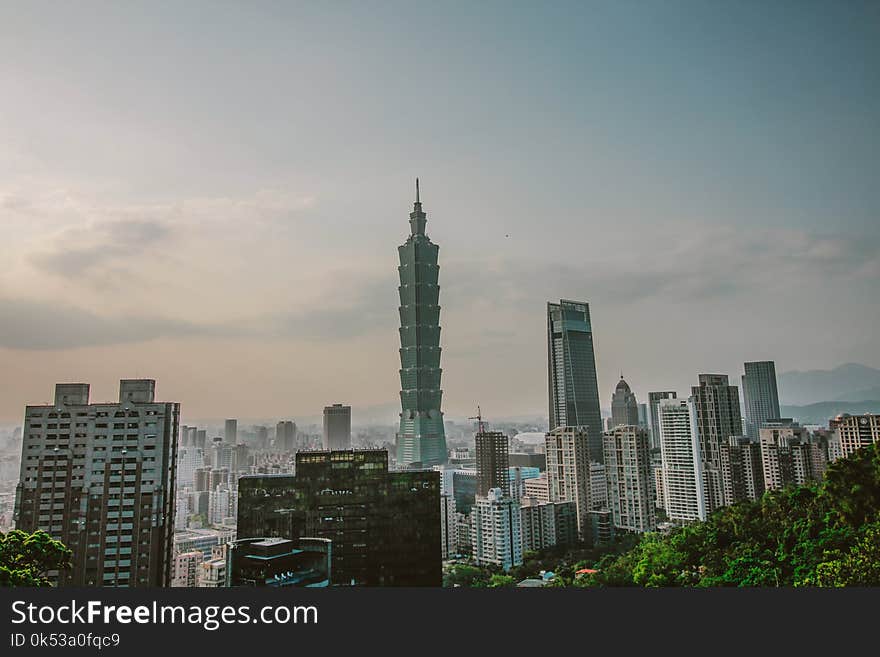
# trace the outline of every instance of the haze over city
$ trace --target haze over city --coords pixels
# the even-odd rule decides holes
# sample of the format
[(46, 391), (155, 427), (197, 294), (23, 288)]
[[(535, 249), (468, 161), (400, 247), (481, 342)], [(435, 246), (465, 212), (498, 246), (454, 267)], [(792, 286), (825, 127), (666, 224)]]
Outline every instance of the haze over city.
[(832, 368), (848, 361), (880, 368), (875, 328), (880, 320), (880, 240), (877, 233), (880, 83), (867, 63), (879, 60), (876, 4), (790, 6), (641, 3), (445, 3), (437, 8), (396, 3), (293, 7), (280, 3), (190, 3), (172, 10), (94, 3), (47, 6), (37, 2), (5, 9), (0, 24), (0, 212), (5, 238), (0, 243), (0, 361), (9, 374), (0, 381), (0, 422), (21, 422), (23, 405), (51, 400), (55, 381), (90, 381), (93, 400), (115, 399), (120, 377), (156, 378), (159, 398), (181, 402), (184, 417), (312, 417), (332, 401), (360, 407), (398, 403), (397, 246), (406, 239), (417, 174), (430, 238), (439, 245), (443, 407), (448, 416), (471, 416), (477, 403), (494, 416), (547, 414), (546, 301), (568, 298), (590, 302), (602, 406), (622, 371), (641, 400), (648, 390), (689, 390), (699, 372), (741, 373), (743, 360), (775, 359), (779, 371)]

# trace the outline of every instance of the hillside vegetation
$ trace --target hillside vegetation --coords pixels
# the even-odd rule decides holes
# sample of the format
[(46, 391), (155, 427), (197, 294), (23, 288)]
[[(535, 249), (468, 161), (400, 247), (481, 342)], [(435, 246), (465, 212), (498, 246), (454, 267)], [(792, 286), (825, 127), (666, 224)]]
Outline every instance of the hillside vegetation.
[(666, 534), (653, 533), (645, 534), (633, 549), (619, 556), (605, 556), (597, 565), (599, 572), (575, 584), (597, 586), (880, 586), (880, 443), (831, 464), (821, 483), (766, 493), (759, 501), (742, 503), (721, 509), (710, 516), (707, 521), (678, 528)]

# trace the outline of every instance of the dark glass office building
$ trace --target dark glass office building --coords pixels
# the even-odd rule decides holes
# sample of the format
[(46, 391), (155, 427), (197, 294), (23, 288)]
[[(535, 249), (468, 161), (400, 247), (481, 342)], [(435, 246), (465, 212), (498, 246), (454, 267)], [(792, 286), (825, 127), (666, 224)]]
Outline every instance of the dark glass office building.
[(754, 441), (758, 440), (760, 428), (767, 420), (780, 418), (780, 410), (774, 361), (744, 362), (744, 373), (742, 380), (747, 436)]
[(278, 537), (287, 539), (318, 538), (332, 540), (332, 585), (389, 586), (441, 586), (440, 472), (420, 470), (389, 471), (387, 450), (341, 450), (296, 453), (296, 475), (255, 475), (239, 478), (238, 536)]
[(549, 427), (551, 431), (560, 426), (583, 426), (587, 428), (591, 461), (603, 462), (602, 427), (593, 338), (588, 303), (561, 299), (560, 303), (547, 303), (549, 404)]

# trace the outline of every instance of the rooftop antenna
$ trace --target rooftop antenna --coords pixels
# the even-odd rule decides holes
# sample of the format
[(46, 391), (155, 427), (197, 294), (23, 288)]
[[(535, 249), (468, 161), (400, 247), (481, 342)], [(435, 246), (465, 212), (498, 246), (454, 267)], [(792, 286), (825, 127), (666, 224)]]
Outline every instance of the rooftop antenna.
[(419, 186), (419, 179), (420, 178), (416, 177), (416, 203), (420, 203)]

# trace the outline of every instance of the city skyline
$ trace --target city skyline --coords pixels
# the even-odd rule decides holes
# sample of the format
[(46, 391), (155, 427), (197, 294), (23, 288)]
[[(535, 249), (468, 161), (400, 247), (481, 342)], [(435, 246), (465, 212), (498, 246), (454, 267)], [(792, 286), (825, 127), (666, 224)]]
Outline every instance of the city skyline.
[[(876, 171), (878, 83), (859, 62), (879, 59), (862, 4), (803, 8), (795, 22), (783, 7), (625, 7), (615, 3), (530, 7), (487, 3), (483, 6), (348, 8), (212, 7), (213, 24), (204, 26), (196, 3), (168, 19), (135, 6), (102, 7), (100, 23), (92, 12), (54, 6), (52, 22), (27, 5), (9, 12), (0, 28), (0, 70), (9, 93), (0, 124), (0, 217), (9, 237), (0, 244), (4, 272), (0, 289), (0, 362), (15, 375), (0, 382), (0, 423), (21, 424), (21, 408), (47, 398), (46, 381), (91, 382), (94, 399), (112, 399), (119, 378), (153, 377), (186, 418), (310, 417), (337, 398), (359, 408), (394, 403), (397, 397), (394, 251), (413, 176), (419, 175), (432, 207), (432, 234), (443, 247), (443, 402), (448, 417), (466, 417), (478, 401), (496, 417), (546, 414), (545, 303), (559, 298), (582, 299), (592, 306), (600, 400), (604, 410), (621, 369), (640, 401), (652, 390), (688, 391), (698, 372), (722, 372), (738, 383), (745, 361), (775, 360), (778, 372), (830, 368), (848, 361), (880, 366), (873, 328), (880, 320)], [(259, 37), (245, 55), (231, 55), (224, 46), (244, 23)], [(439, 102), (430, 113), (403, 109), (414, 95)], [(428, 25), (436, 36), (427, 46), (414, 26)], [(747, 53), (733, 36), (751, 34)]]

